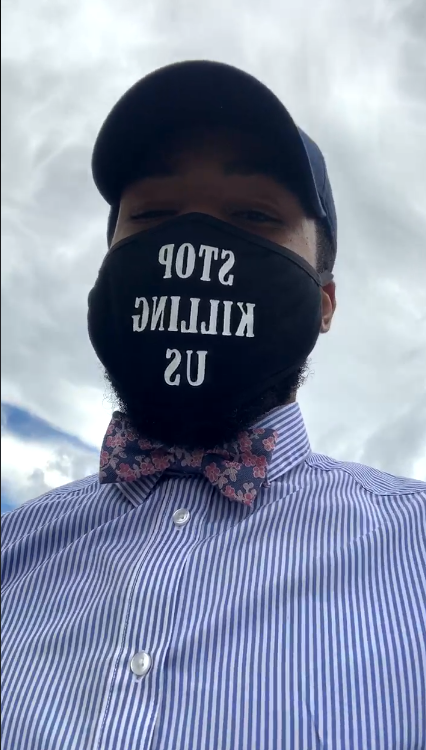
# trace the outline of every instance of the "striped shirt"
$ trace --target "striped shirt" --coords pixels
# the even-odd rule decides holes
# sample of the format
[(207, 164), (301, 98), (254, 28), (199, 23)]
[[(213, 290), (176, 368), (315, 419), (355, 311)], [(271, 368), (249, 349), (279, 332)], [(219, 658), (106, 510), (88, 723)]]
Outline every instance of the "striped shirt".
[(257, 425), (276, 429), (280, 434), (268, 473), (269, 486), (262, 488), (252, 508), (227, 499), (202, 476), (166, 472), (132, 483), (100, 485), (96, 475), (53, 491), (3, 516), (3, 750), (426, 750), (426, 483), (396, 477), (356, 464), (340, 462), (312, 452), (298, 404), (293, 404), (269, 414)]

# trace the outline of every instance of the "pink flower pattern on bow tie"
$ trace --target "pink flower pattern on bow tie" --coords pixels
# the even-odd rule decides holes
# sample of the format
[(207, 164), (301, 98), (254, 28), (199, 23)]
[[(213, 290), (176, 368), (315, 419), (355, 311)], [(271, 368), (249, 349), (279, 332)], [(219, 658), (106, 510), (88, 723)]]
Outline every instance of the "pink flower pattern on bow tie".
[(254, 428), (240, 433), (235, 442), (216, 447), (206, 452), (199, 449), (188, 451), (179, 447), (167, 448), (160, 443), (147, 440), (137, 435), (123, 414), (115, 413), (109, 426), (103, 443), (100, 460), (100, 483), (135, 482), (145, 476), (163, 472), (170, 468), (186, 470), (194, 469), (203, 475), (229, 499), (251, 506), (266, 478), (267, 471), (278, 436), (275, 430), (263, 428)]

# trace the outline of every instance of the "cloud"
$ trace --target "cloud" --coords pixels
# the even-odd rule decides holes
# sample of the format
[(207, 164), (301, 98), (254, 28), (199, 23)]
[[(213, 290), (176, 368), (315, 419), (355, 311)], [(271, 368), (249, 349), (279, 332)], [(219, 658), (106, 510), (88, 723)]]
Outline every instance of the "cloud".
[[(325, 153), (340, 219), (337, 271), (338, 308), (332, 332), (321, 339), (312, 359), (313, 376), (300, 394), (314, 448), (348, 460), (361, 460), (389, 471), (425, 478), (426, 423), (419, 418), (424, 412), (426, 357), (426, 262), (425, 123), (426, 107), (424, 41), (426, 34), (424, 1), (365, 0), (351, 5), (333, 1), (239, 0), (231, 5), (222, 0), (149, 2), (94, 0), (69, 3), (46, 0), (8, 0), (2, 9), (5, 33), (2, 51), (3, 106), (2, 201), (2, 376), (3, 398), (98, 449), (111, 412), (100, 369), (86, 333), (86, 299), (106, 249), (105, 237), (107, 210), (91, 181), (90, 156), (96, 134), (111, 106), (131, 84), (154, 68), (177, 60), (201, 57), (230, 62), (258, 76), (280, 96), (301, 126), (318, 142)], [(59, 482), (88, 467), (67, 453), (73, 469), (65, 468), (52, 444), (49, 450), (36, 439), (24, 449), (29, 468), (20, 470), (27, 484)], [(4, 438), (10, 456), (17, 447), (17, 436)], [(10, 476), (16, 484), (20, 469), (11, 460)]]
[(21, 409), (2, 403), (2, 513), (30, 499), (41, 495), (55, 487), (68, 483), (73, 480), (96, 472), (98, 468), (98, 452), (96, 448), (86, 445), (77, 438), (53, 427), (46, 422)]

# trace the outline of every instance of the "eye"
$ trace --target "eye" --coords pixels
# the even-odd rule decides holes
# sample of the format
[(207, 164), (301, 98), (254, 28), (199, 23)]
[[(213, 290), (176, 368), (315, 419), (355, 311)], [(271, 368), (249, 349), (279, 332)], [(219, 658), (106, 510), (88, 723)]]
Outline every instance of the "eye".
[(139, 212), (135, 212), (129, 215), (131, 220), (140, 221), (147, 221), (160, 219), (164, 218), (168, 218), (172, 216), (176, 215), (176, 211), (172, 210), (149, 210), (151, 211)]
[(265, 213), (266, 212), (255, 210), (248, 210), (244, 211), (237, 211), (234, 215), (238, 217), (254, 223), (280, 223), (279, 219)]

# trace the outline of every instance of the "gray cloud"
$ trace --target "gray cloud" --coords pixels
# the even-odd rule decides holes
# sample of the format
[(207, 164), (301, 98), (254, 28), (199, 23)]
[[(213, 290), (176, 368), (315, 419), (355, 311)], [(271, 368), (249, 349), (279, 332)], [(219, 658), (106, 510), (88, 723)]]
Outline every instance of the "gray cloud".
[(8, 462), (8, 433), (3, 435), (6, 457), (6, 465), (3, 469), (3, 488), (12, 503), (18, 505), (32, 498), (36, 498), (49, 491), (58, 483), (65, 484), (75, 479), (94, 474), (98, 470), (99, 460), (93, 451), (78, 447), (65, 441), (53, 443), (43, 441), (41, 455), (35, 458), (43, 464), (34, 468), (29, 460), (31, 456), (31, 445), (26, 441), (16, 439), (15, 445), (24, 459), (21, 471), (17, 474), (16, 467)]

